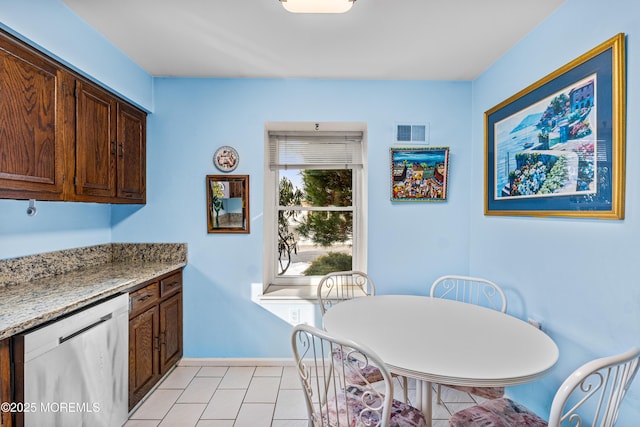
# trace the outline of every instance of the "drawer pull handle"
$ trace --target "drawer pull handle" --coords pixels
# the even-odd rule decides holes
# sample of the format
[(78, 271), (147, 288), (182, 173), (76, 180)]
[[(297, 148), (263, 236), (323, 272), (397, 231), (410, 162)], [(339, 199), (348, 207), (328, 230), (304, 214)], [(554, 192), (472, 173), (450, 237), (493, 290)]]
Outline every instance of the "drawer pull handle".
[(142, 303), (147, 300), (153, 296), (153, 294), (149, 293), (146, 294), (142, 296), (138, 299), (138, 302)]

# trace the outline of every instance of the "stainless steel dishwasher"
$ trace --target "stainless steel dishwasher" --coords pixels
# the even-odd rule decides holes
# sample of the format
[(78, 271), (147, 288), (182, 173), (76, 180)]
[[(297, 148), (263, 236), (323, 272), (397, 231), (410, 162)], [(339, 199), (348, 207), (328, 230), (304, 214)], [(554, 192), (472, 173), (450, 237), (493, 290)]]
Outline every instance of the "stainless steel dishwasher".
[(24, 427), (59, 427), (64, 426), (121, 427), (128, 419), (128, 295), (123, 294), (24, 334)]

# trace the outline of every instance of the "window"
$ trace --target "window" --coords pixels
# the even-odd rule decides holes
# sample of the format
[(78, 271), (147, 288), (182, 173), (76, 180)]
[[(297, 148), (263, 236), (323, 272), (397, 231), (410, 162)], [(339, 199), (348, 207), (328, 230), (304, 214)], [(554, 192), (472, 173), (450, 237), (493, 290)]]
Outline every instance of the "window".
[[(318, 130), (311, 131), (286, 129), (282, 130), (268, 129), (266, 138), (265, 191), (264, 225), (265, 229), (265, 284), (270, 285), (316, 285), (321, 276), (331, 271), (342, 270), (366, 270), (366, 213), (365, 194), (366, 172), (364, 132), (361, 125), (353, 131), (354, 125), (348, 130)], [(313, 127), (331, 127), (314, 123)]]

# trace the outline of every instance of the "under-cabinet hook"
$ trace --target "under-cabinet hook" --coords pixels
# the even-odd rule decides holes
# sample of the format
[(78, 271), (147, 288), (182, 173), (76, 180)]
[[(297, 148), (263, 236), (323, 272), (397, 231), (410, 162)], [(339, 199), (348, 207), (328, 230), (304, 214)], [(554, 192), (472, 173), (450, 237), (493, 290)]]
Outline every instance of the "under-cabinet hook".
[(37, 214), (37, 210), (35, 206), (35, 199), (30, 199), (29, 202), (29, 206), (26, 211), (27, 215), (30, 216), (34, 216)]

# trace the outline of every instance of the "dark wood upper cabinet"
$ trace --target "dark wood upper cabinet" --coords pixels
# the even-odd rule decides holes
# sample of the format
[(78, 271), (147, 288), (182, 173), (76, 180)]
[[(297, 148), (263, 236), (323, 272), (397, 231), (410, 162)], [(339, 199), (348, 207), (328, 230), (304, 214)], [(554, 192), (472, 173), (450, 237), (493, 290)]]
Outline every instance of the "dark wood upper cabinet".
[(76, 81), (76, 121), (75, 144), (76, 161), (75, 168), (75, 190), (76, 200), (93, 201), (109, 201), (115, 203), (145, 203), (146, 153), (146, 113), (128, 104), (106, 91), (88, 82)]
[(78, 201), (114, 203), (146, 203), (146, 113), (8, 34), (0, 31), (0, 198)]
[(9, 198), (26, 198), (21, 195), (27, 192), (35, 198), (50, 200), (62, 200), (65, 165), (64, 147), (65, 131), (64, 90), (69, 81), (69, 76), (55, 63), (29, 47), (17, 44), (15, 40), (0, 32), (0, 197)]
[(116, 197), (116, 116), (117, 102), (115, 98), (106, 92), (94, 86), (81, 81), (76, 81), (76, 121), (75, 144), (76, 163), (75, 168), (75, 193), (81, 199), (85, 196)]
[(146, 199), (146, 113), (123, 103), (118, 103), (117, 133), (117, 191), (117, 198), (135, 201), (139, 203), (145, 203)]

